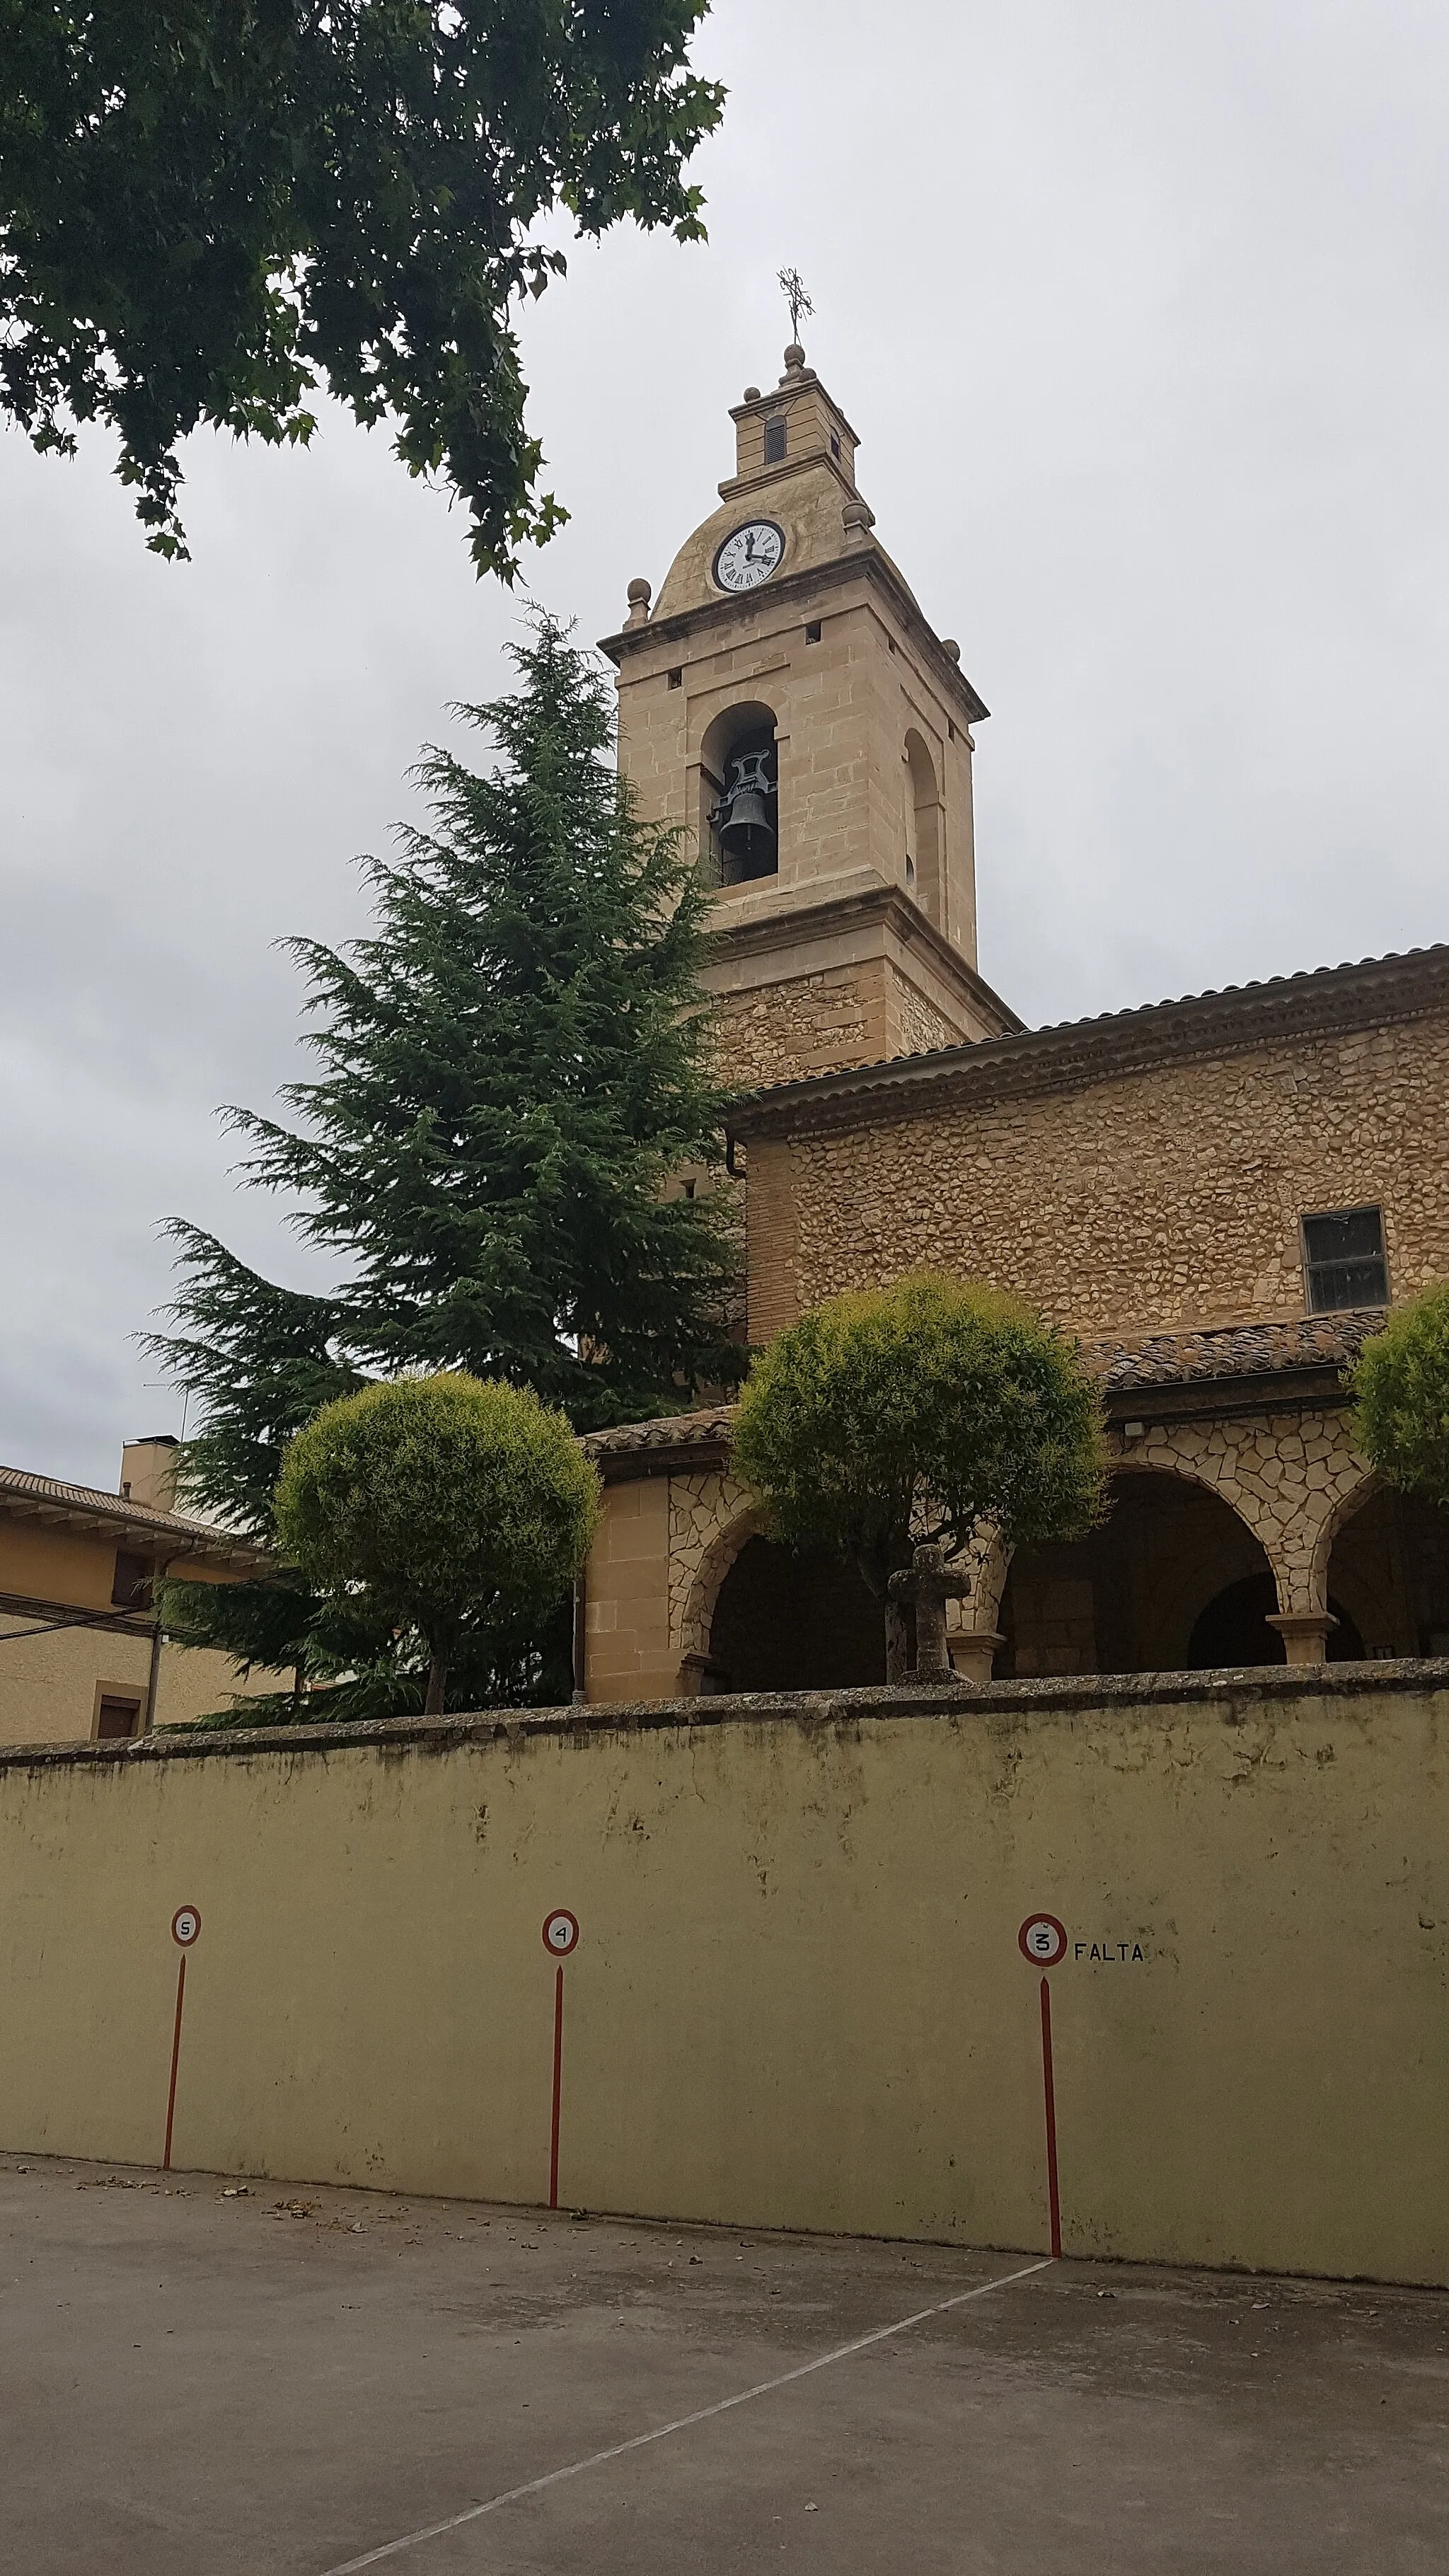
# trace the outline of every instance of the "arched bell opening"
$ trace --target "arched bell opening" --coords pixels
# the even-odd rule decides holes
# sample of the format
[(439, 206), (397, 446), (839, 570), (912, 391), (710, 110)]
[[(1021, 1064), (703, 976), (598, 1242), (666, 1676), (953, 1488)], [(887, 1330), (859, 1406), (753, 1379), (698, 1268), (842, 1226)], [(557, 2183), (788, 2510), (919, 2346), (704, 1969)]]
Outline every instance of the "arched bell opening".
[(745, 702), (716, 717), (704, 734), (700, 757), (702, 806), (700, 842), (710, 883), (726, 887), (775, 876), (779, 867), (779, 776), (775, 712), (761, 702)]
[(822, 1553), (792, 1550), (757, 1535), (746, 1540), (720, 1584), (710, 1628), (709, 1669), (711, 1688), (720, 1691), (802, 1690), (877, 1685), (885, 1680), (884, 1612), (853, 1565)]
[[(1363, 1497), (1341, 1522), (1333, 1538), (1327, 1566), (1328, 1607), (1363, 1640), (1359, 1651), (1369, 1658), (1449, 1655), (1449, 1515), (1421, 1497), (1366, 1483)], [(1341, 1631), (1329, 1634), (1328, 1655), (1342, 1659)]]
[[(1058, 1546), (1020, 1546), (1013, 1556), (998, 1623), (1005, 1642), (994, 1667), (998, 1677), (1198, 1669), (1194, 1648), (1200, 1622), (1219, 1597), (1244, 1584), (1265, 1586), (1267, 1608), (1277, 1605), (1273, 1576), (1265, 1550), (1236, 1512), (1205, 1485), (1164, 1471), (1131, 1471), (1112, 1478), (1107, 1518), (1084, 1541)], [(1263, 1630), (1272, 1651), (1231, 1660), (1283, 1660), (1282, 1641), (1273, 1630)]]
[(921, 734), (913, 729), (906, 734), (903, 758), (905, 806), (907, 888), (920, 908), (936, 928), (943, 928), (942, 848), (943, 832), (939, 785), (930, 752)]

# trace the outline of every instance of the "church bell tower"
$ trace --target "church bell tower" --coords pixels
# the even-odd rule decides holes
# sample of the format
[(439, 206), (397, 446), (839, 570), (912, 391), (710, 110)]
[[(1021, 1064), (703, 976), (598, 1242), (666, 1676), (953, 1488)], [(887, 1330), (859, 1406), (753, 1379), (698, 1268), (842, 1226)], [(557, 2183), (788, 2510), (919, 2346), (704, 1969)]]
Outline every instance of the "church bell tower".
[(1022, 1024), (977, 975), (971, 769), (974, 727), (989, 712), (960, 669), (959, 646), (936, 635), (874, 532), (874, 516), (855, 484), (856, 435), (795, 342), (773, 394), (749, 386), (735, 409), (736, 472), (719, 486), (721, 504), (680, 548), (652, 608), (649, 582), (631, 581), (627, 624), (601, 646), (619, 670), (619, 759), (647, 820), (683, 825), (716, 896), (707, 984), (721, 1003), (724, 1079), (742, 1090), (1011, 1032)]

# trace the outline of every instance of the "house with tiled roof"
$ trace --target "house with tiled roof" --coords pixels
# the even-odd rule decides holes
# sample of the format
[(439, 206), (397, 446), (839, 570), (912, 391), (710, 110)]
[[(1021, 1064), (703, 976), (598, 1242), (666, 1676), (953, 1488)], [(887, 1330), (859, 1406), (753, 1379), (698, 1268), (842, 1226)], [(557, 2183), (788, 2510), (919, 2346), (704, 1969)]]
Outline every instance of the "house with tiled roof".
[[(129, 1442), (123, 1449), (119, 1489), (112, 1493), (0, 1465), (0, 1744), (128, 1739), (226, 1707), (252, 1686), (227, 1656), (166, 1638), (156, 1616), (153, 1595), (157, 1580), (170, 1573), (200, 1582), (245, 1580), (262, 1572), (269, 1561), (263, 1551), (222, 1527), (178, 1513), (174, 1507), (175, 1439), (164, 1437)], [(259, 1676), (255, 1688), (272, 1688), (275, 1676)]]

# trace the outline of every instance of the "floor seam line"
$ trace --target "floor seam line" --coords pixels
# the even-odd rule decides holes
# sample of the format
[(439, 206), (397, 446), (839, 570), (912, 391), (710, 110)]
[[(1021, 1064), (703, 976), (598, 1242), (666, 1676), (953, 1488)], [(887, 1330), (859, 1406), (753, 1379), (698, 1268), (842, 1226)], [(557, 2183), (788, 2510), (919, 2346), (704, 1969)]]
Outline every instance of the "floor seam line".
[(1052, 2268), (1055, 2258), (1047, 2255), (1010, 2273), (971, 2287), (856, 2338), (770, 2379), (607, 2447), (499, 2493), (452, 2516), (403, 2535), (323, 2571), (323, 2576), (350, 2576), (443, 2537), (509, 2505), (759, 2399), (956, 2308)]

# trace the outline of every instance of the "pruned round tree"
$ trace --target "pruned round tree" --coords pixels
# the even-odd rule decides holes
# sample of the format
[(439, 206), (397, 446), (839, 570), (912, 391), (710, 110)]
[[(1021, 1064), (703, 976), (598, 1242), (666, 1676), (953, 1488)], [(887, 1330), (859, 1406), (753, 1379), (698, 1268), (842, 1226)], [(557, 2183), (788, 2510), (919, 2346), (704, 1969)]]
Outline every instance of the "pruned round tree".
[(854, 1562), (885, 1613), (888, 1677), (900, 1679), (905, 1663), (905, 1622), (891, 1597), (891, 1578), (910, 1569), (915, 1544), (934, 1544), (957, 1557), (987, 1525), (995, 1525), (1009, 1542), (1068, 1539), (1085, 1534), (1100, 1514), (1104, 1465), (1098, 1398), (1073, 1343), (1011, 1299), (987, 1288), (919, 1274), (882, 1291), (851, 1293), (824, 1304), (782, 1334), (756, 1362), (742, 1395), (734, 1433), (734, 1464), (762, 1505), (768, 1534), (798, 1548), (825, 1548)]
[(1364, 1346), (1350, 1376), (1356, 1404), (1353, 1420), (1354, 1437), (1374, 1468), (1388, 1483), (1449, 1509), (1449, 1284), (1432, 1289), (1393, 1315)]
[(321, 1591), (419, 1632), (430, 1655), (426, 1712), (444, 1709), (448, 1665), (471, 1628), (548, 1616), (583, 1566), (598, 1518), (598, 1481), (563, 1416), (545, 1407), (531, 1392), (451, 1373), (372, 1386), (326, 1405), (288, 1446), (277, 1490), (276, 1521), (282, 1544)]

